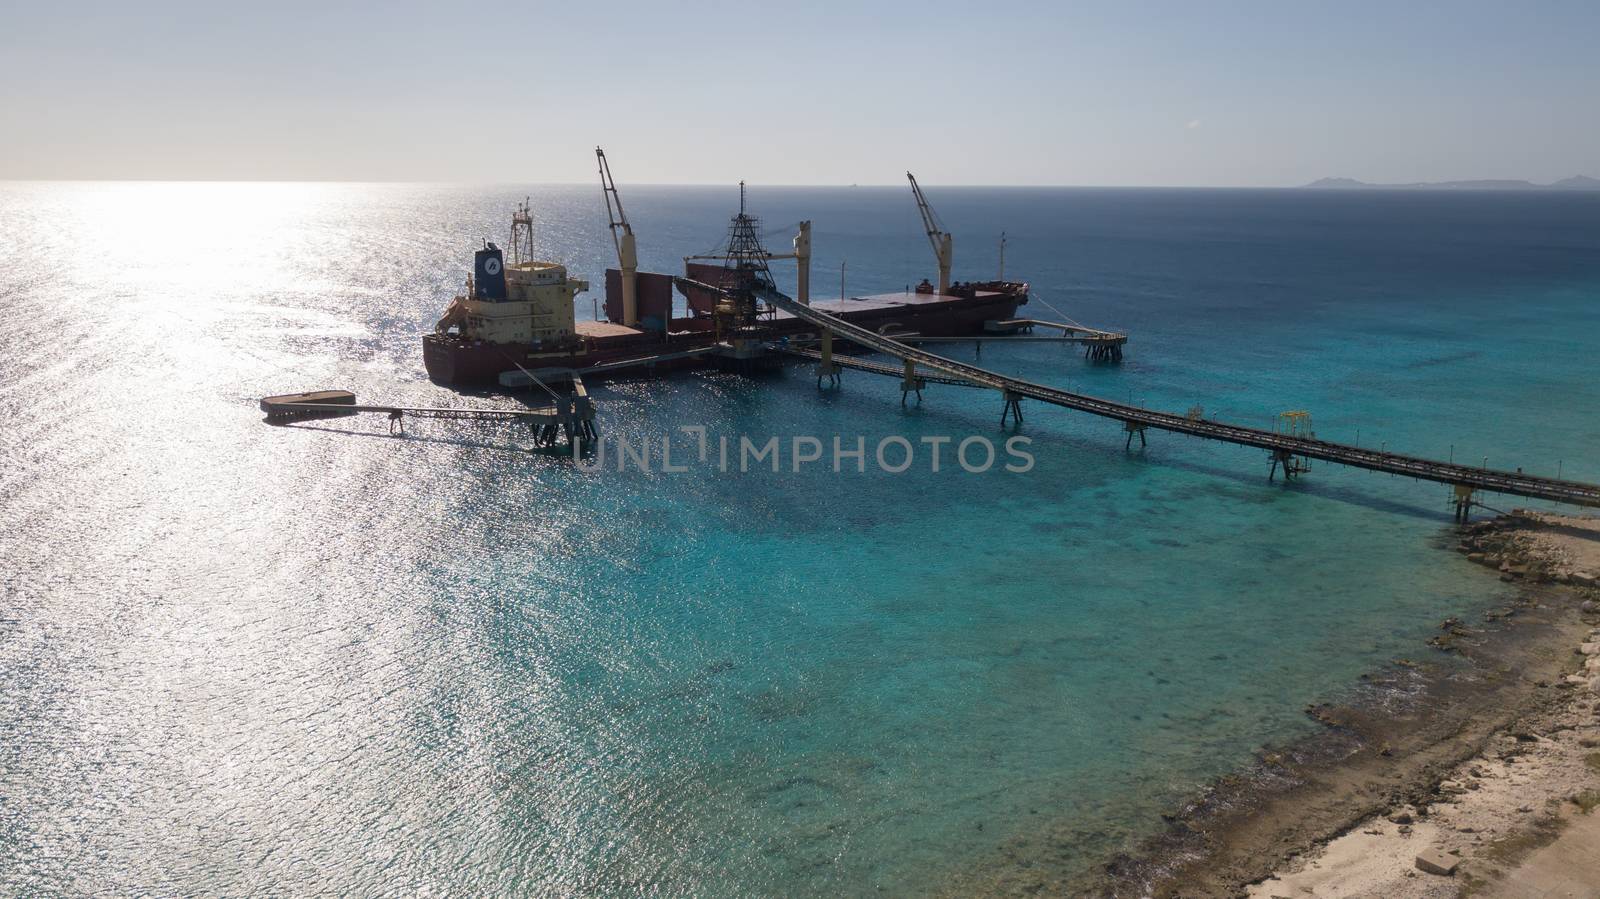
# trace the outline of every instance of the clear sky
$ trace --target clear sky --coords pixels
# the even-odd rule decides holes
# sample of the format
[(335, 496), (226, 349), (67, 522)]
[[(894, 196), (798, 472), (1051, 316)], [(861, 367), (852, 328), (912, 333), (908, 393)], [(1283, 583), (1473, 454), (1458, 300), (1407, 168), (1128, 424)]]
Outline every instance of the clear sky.
[(1600, 1), (1474, 2), (989, 2), (792, 0), (787, 3), (636, 0), (470, 4), (302, 2), (0, 2), (0, 178), (300, 179), (567, 182), (593, 179), (593, 145), (605, 145), (621, 179), (638, 183), (894, 184), (908, 168), (930, 184), (1293, 185), (1329, 175), (1383, 181), (1600, 175)]

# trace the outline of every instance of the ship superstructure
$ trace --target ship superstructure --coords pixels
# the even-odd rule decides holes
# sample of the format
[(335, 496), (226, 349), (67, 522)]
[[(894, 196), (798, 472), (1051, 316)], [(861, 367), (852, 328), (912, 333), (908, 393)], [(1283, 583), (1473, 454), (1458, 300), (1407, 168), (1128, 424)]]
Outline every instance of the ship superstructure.
[(463, 293), (455, 297), (435, 327), (436, 334), (453, 334), (462, 340), (543, 349), (572, 348), (576, 338), (574, 296), (588, 289), (588, 282), (570, 277), (564, 264), (532, 259), (531, 215), (526, 200), (512, 217), (512, 260), (507, 264), (499, 247), (489, 241), (475, 253), (474, 270)]

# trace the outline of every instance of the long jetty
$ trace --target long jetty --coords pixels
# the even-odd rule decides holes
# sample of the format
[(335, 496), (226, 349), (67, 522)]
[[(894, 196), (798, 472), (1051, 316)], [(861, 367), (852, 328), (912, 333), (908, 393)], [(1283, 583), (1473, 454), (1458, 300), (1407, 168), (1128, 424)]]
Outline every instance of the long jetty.
[[(910, 346), (927, 343), (961, 343), (972, 342), (979, 353), (984, 342), (1003, 342), (1077, 344), (1084, 346), (1085, 357), (1101, 361), (1120, 361), (1128, 338), (1126, 334), (1078, 325), (1034, 319), (1014, 319), (991, 323), (995, 330), (985, 334), (970, 336), (926, 336), (918, 334), (888, 335)], [(1057, 336), (1036, 336), (1032, 334), (1035, 327), (1058, 331)]]
[(575, 434), (583, 439), (594, 440), (597, 436), (594, 404), (580, 378), (574, 376), (572, 395), (559, 397), (552, 406), (525, 409), (464, 408), (454, 407), (411, 407), (357, 403), (354, 392), (340, 390), (328, 390), (266, 397), (259, 402), (268, 423), (285, 424), (302, 420), (349, 416), (366, 413), (387, 416), (391, 435), (404, 435), (404, 419), (411, 418), (475, 421), (508, 422), (527, 425), (534, 434), (535, 443), (541, 446), (554, 446), (560, 434), (572, 445)]
[[(1143, 444), (1145, 429), (1149, 428), (1267, 450), (1272, 454), (1273, 469), (1282, 464), (1289, 475), (1291, 459), (1301, 457), (1446, 484), (1454, 487), (1457, 518), (1465, 518), (1476, 491), (1490, 492), (1589, 507), (1600, 507), (1600, 485), (1446, 462), (1158, 411), (1081, 394), (1020, 379), (934, 354), (783, 297), (767, 297), (768, 301), (824, 331), (867, 348), (903, 360), (904, 370), (882, 365), (876, 373), (906, 376), (906, 390), (917, 389), (917, 366), (978, 386), (999, 391), (1003, 398), (1002, 426), (1010, 415), (1021, 421), (1020, 399), (1026, 398), (1122, 422), (1130, 443), (1136, 434)], [(798, 354), (820, 359), (823, 368), (845, 364), (853, 368), (867, 368), (856, 360), (848, 361), (831, 353), (831, 340), (823, 340), (823, 350), (815, 355), (801, 350)]]

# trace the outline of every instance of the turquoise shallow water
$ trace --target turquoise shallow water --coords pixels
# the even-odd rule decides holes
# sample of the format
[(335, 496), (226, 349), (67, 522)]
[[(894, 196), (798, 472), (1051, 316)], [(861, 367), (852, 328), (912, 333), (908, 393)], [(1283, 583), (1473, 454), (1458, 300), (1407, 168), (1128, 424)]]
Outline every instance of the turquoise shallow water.
[[(337, 385), (376, 401), (464, 402), (422, 379), (417, 339), (443, 306), (479, 236), (499, 237), (513, 203), (532, 193), (543, 250), (598, 281), (608, 246), (597, 190), (323, 185), (0, 185), (0, 416), (3, 616), (0, 620), (0, 883), (9, 892), (500, 892), (693, 895), (927, 893), (972, 870), (1078, 871), (1153, 828), (1157, 813), (1263, 744), (1306, 733), (1303, 704), (1337, 695), (1386, 658), (1414, 653), (1438, 619), (1493, 602), (1501, 586), (1436, 545), (1449, 520), (1443, 488), (1321, 466), (1293, 489), (1266, 483), (1263, 454), (1160, 435), (1131, 455), (1116, 424), (1028, 406), (1033, 472), (787, 472), (586, 473), (525, 451), (520, 435), (418, 423), (398, 442), (376, 421), (269, 429), (254, 404), (264, 394)], [(997, 232), (1010, 232), (1006, 267), (1038, 288), (1031, 314), (1129, 328), (1134, 340), (1121, 367), (1095, 367), (1056, 347), (990, 347), (985, 365), (1096, 394), (1259, 425), (1284, 408), (1311, 409), (1321, 436), (1600, 481), (1593, 358), (1600, 344), (1600, 196), (946, 189), (931, 196), (957, 235), (958, 277), (990, 276)], [(901, 411), (896, 384), (853, 373), (830, 395), (799, 370), (755, 381), (711, 372), (599, 388), (604, 431), (643, 442), (690, 423), (721, 435), (999, 436), (996, 398), (936, 385), (920, 409)], [(895, 289), (924, 276), (928, 253), (903, 190), (754, 190), (777, 245), (803, 215), (816, 221), (818, 294), (846, 258), (850, 293)], [(737, 195), (722, 188), (629, 189), (647, 268), (714, 245)], [(1017, 858), (1014, 848), (1039, 831), (1071, 836)]]

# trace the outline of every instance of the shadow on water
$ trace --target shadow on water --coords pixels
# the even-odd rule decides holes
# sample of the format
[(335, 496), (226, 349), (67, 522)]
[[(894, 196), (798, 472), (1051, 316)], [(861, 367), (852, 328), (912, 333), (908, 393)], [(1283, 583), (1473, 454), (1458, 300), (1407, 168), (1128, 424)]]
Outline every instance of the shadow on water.
[(412, 433), (396, 434), (357, 430), (302, 423), (286, 423), (273, 425), (284, 429), (317, 431), (351, 437), (377, 438), (382, 440), (445, 445), (473, 449), (491, 450), (530, 456), (539, 456), (560, 459), (571, 459), (571, 452), (564, 446), (548, 447), (526, 446), (420, 435)]
[[(1165, 458), (1149, 458), (1139, 448), (1125, 453), (1139, 460), (1177, 470), (1206, 475), (1215, 478), (1253, 487), (1268, 486), (1280, 491), (1296, 492), (1372, 510), (1428, 521), (1450, 520), (1450, 513), (1444, 509), (1433, 511), (1408, 502), (1386, 499), (1360, 487), (1342, 484), (1336, 485), (1300, 479), (1269, 481), (1263, 475), (1254, 475), (1235, 469), (1190, 461)], [(913, 401), (898, 410), (916, 419), (956, 411)], [(1116, 448), (1096, 440), (1067, 437), (1057, 434), (1058, 439), (1077, 448), (1102, 453)], [(838, 388), (818, 393), (820, 400), (829, 406), (847, 399), (843, 390)], [(1012, 427), (1006, 433), (1024, 433)], [(970, 410), (962, 410), (962, 414), (970, 414)]]
[[(1186, 460), (1149, 456), (1142, 450), (1123, 451), (1127, 458), (1172, 469), (1199, 474), (1256, 488), (1269, 487), (1275, 490), (1301, 493), (1373, 510), (1429, 521), (1450, 520), (1448, 510), (1432, 511), (1408, 502), (1386, 499), (1357, 486), (1302, 479), (1268, 481), (1265, 474), (1251, 474), (1237, 469)], [(970, 415), (972, 410), (941, 408), (934, 404), (922, 405), (914, 401), (902, 408), (894, 405), (893, 410), (917, 419), (945, 414)], [(1051, 435), (1065, 445), (1091, 452), (1106, 454), (1115, 453), (1121, 448), (1092, 438), (1074, 437), (1058, 433)], [(829, 404), (838, 403), (848, 398), (838, 389), (821, 393), (822, 401)], [(1006, 429), (1006, 433), (1027, 433), (1025, 424), (1020, 432), (1014, 427)]]
[(1199, 474), (1257, 488), (1265, 487), (1280, 492), (1300, 493), (1368, 509), (1423, 520), (1450, 520), (1450, 513), (1445, 510), (1434, 512), (1410, 503), (1382, 498), (1358, 487), (1331, 484), (1300, 478), (1286, 481), (1281, 479), (1270, 481), (1263, 475), (1251, 475), (1235, 469), (1189, 461), (1165, 459), (1145, 459), (1138, 450), (1127, 453), (1132, 457), (1160, 466)]

